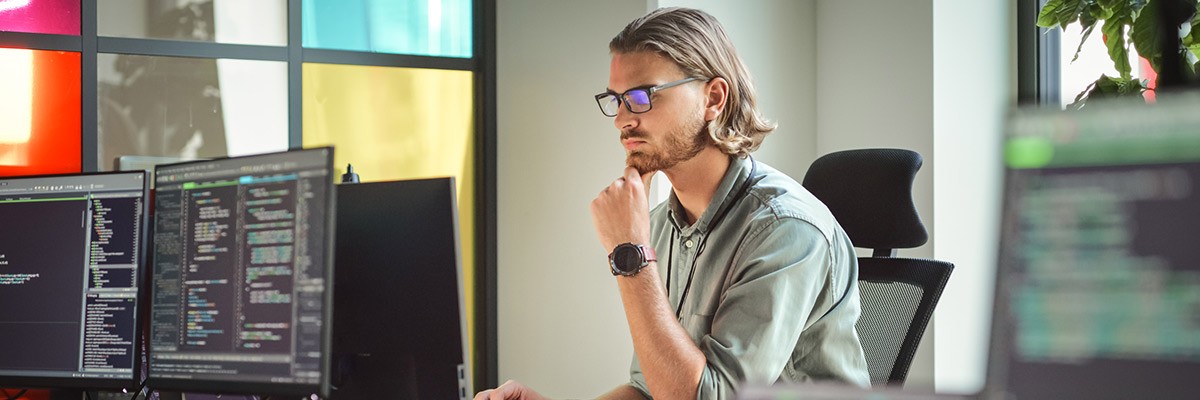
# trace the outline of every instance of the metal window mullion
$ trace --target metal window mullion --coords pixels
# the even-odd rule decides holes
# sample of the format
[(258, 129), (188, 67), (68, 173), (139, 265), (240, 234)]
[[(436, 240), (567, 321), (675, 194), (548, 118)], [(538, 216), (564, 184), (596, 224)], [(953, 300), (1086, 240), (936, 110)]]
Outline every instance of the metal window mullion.
[(69, 35), (35, 33), (15, 32), (0, 32), (0, 47), (5, 48), (12, 48), (38, 50), (60, 51), (81, 52), (81, 36)]
[(185, 41), (137, 38), (99, 37), (95, 40), (97, 52), (108, 53), (154, 56), (204, 58), (215, 59), (233, 59), (275, 61), (288, 61), (288, 47)]
[(302, 93), (303, 83), (302, 76), (304, 51), (302, 45), (302, 37), (303, 33), (302, 26), (302, 0), (288, 0), (287, 4), (288, 20), (287, 24), (288, 32), (287, 60), (288, 64), (288, 116), (289, 148), (294, 150), (303, 146), (302, 116), (303, 110), (303, 100)]
[(82, 1), (80, 14), (81, 20), (80, 38), (81, 106), (80, 112), (81, 134), (81, 168), (83, 172), (93, 172), (99, 170), (98, 149), (98, 104), (97, 39), (97, 3), (92, 1)]

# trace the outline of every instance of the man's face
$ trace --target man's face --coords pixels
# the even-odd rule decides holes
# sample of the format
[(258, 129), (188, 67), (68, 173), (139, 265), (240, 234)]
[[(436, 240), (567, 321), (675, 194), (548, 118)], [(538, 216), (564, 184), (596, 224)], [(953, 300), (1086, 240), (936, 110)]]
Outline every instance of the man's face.
[[(654, 92), (651, 98), (652, 109), (646, 113), (634, 114), (623, 103), (614, 119), (616, 127), (621, 131), (620, 139), (627, 151), (627, 165), (634, 167), (642, 174), (654, 171), (667, 170), (684, 161), (690, 160), (710, 144), (704, 119), (704, 83), (700, 80)], [(651, 52), (615, 53), (611, 61), (609, 90), (619, 94), (634, 88), (642, 88), (660, 85), (686, 78), (683, 73), (670, 59)]]

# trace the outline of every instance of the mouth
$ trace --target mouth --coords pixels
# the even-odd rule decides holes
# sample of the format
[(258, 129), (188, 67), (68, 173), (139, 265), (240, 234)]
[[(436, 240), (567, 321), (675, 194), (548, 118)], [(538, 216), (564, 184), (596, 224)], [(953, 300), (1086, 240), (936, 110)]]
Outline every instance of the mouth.
[(627, 139), (622, 141), (622, 145), (623, 144), (627, 151), (632, 151), (636, 149), (640, 146), (646, 144), (646, 141), (638, 139)]

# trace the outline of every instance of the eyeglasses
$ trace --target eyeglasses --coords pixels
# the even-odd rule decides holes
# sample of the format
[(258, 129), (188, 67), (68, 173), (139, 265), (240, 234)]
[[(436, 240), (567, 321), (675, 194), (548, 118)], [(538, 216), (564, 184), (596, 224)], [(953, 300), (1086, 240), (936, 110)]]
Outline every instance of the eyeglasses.
[(631, 89), (619, 95), (611, 91), (595, 95), (595, 98), (603, 114), (609, 117), (615, 117), (619, 110), (620, 105), (623, 103), (629, 111), (635, 114), (639, 114), (647, 112), (652, 109), (651, 97), (658, 91), (659, 91), (701, 79), (693, 77), (683, 79), (656, 86), (648, 87), (640, 87)]

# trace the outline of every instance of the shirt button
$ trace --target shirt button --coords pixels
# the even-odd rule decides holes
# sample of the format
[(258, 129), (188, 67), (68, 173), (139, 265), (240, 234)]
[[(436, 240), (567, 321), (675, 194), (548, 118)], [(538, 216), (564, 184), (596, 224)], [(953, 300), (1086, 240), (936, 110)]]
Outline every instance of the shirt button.
[(684, 244), (686, 248), (691, 248), (694, 246), (694, 242), (690, 239), (687, 239)]

